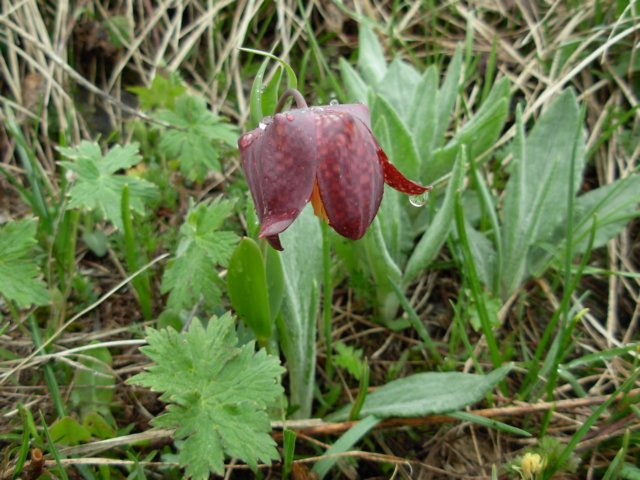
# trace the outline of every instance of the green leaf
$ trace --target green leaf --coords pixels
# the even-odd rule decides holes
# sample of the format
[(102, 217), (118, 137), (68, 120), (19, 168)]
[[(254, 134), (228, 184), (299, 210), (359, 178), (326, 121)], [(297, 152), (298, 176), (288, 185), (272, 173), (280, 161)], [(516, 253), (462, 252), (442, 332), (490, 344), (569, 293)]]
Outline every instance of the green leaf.
[[(574, 193), (579, 190), (583, 175), (584, 159), (584, 135), (582, 134), (576, 139), (580, 118), (579, 106), (572, 90), (566, 90), (545, 112), (537, 122), (527, 138), (526, 145), (528, 161), (525, 165), (525, 177), (536, 181), (526, 184), (525, 197), (528, 207), (534, 213), (527, 219), (530, 227), (528, 233), (532, 242), (543, 241), (551, 237), (558, 225), (561, 225), (566, 217), (568, 192), (572, 181)], [(575, 147), (575, 169), (573, 178), (569, 178), (571, 159)], [(551, 184), (548, 189), (535, 188), (546, 183)]]
[(230, 259), (227, 274), (228, 293), (232, 304), (239, 317), (243, 319), (252, 330), (261, 344), (265, 344), (271, 338), (272, 328), (272, 321), (270, 311), (264, 260), (261, 252), (255, 241), (245, 237), (237, 245)]
[(491, 418), (484, 417), (463, 411), (452, 412), (447, 415), (462, 421), (474, 423), (485, 427), (508, 433), (528, 437), (533, 436), (528, 432), (519, 428), (509, 425)]
[(254, 78), (250, 98), (250, 113), (251, 123), (250, 127), (254, 127), (257, 126), (264, 114), (262, 105), (263, 83), (264, 76), (269, 62), (269, 58), (265, 58), (261, 64)]
[(128, 185), (130, 192), (130, 204), (132, 209), (140, 213), (144, 213), (145, 204), (159, 196), (155, 185), (145, 180), (129, 175), (117, 174), (118, 171), (128, 169), (136, 165), (142, 160), (137, 142), (123, 146), (117, 145), (113, 147), (103, 156), (97, 143), (93, 142), (83, 141), (77, 146), (72, 148), (58, 147), (61, 154), (72, 161), (59, 162), (66, 168), (75, 173), (77, 178), (69, 191), (70, 200), (67, 205), (67, 209), (79, 208), (90, 211), (97, 210), (115, 225), (118, 229), (123, 229), (120, 204), (124, 185)]
[(275, 321), (280, 312), (284, 297), (285, 282), (282, 264), (279, 252), (272, 248), (267, 248), (265, 255), (265, 264), (267, 287), (269, 299), (269, 310), (271, 314), (271, 321)]
[(640, 215), (638, 208), (640, 185), (640, 176), (634, 174), (630, 176), (586, 193), (577, 198), (575, 208), (574, 253), (579, 254), (584, 253), (588, 242), (588, 238), (592, 227), (591, 223), (595, 216), (596, 222), (596, 232), (592, 248), (597, 248), (604, 245), (621, 231), (631, 218)]
[(471, 250), (477, 270), (478, 276), (480, 280), (485, 286), (490, 287), (494, 284), (494, 279), (497, 272), (497, 256), (493, 244), (486, 235), (474, 229), (471, 225), (467, 223), (466, 228)]
[(438, 99), (437, 104), (438, 118), (435, 131), (433, 134), (434, 142), (433, 144), (435, 148), (441, 147), (444, 143), (445, 135), (451, 120), (452, 112), (458, 93), (462, 70), (462, 46), (458, 44), (454, 55), (450, 63), (444, 80), (438, 92)]
[(350, 375), (359, 380), (362, 373), (362, 355), (363, 353), (361, 349), (356, 349), (341, 342), (336, 342), (334, 346), (336, 354), (333, 359), (334, 364), (345, 369)]
[(98, 412), (107, 418), (111, 418), (111, 403), (113, 399), (115, 384), (115, 378), (111, 368), (112, 362), (111, 354), (107, 348), (101, 347), (84, 352), (79, 362), (82, 367), (78, 368), (75, 372), (71, 399), (74, 405), (79, 408), (82, 417), (91, 412)]
[(239, 346), (233, 319), (228, 313), (219, 318), (212, 317), (205, 328), (198, 319), (194, 319), (186, 333), (180, 333), (171, 328), (162, 330), (147, 329), (148, 346), (140, 348), (154, 363), (148, 370), (133, 377), (128, 381), (162, 393), (160, 399), (169, 404), (165, 413), (152, 421), (152, 425), (164, 428), (175, 428), (175, 437), (180, 440), (178, 460), (186, 469), (186, 475), (196, 479), (209, 479), (209, 473), (224, 474), (224, 456), (241, 459), (255, 470), (258, 461), (270, 464), (271, 460), (279, 458), (275, 443), (269, 434), (271, 428), (266, 409), (275, 405), (283, 392), (278, 379), (284, 371), (277, 358), (266, 354), (264, 348), (256, 353), (253, 342)]
[[(420, 373), (389, 382), (368, 395), (361, 410), (361, 417), (366, 417), (372, 415), (382, 418), (397, 417), (418, 417), (449, 412), (461, 409), (479, 401), (505, 377), (512, 368), (512, 364), (507, 364), (486, 375), (468, 374), (456, 372), (436, 372)], [(333, 421), (345, 420), (348, 416), (350, 405), (339, 410), (329, 418)]]
[(209, 111), (204, 98), (187, 95), (176, 98), (174, 110), (165, 109), (158, 112), (156, 118), (173, 126), (173, 129), (164, 129), (159, 145), (160, 151), (170, 159), (176, 159), (180, 161), (180, 170), (189, 180), (201, 182), (205, 177), (209, 170), (221, 171), (219, 159), (221, 148), (225, 147), (236, 148), (238, 131), (236, 127), (228, 123), (222, 118)]
[[(539, 119), (530, 133), (523, 142), (523, 131), (518, 132), (515, 140), (512, 176), (507, 184), (504, 200), (505, 210), (503, 225), (503, 246), (505, 250), (505, 258), (502, 275), (502, 295), (504, 299), (516, 290), (532, 270), (527, 263), (540, 259), (540, 254), (530, 253), (533, 245), (553, 242), (558, 231), (564, 230), (563, 225), (567, 215), (569, 188), (578, 191), (584, 164), (584, 137), (581, 133), (576, 139), (576, 134), (579, 130), (580, 114), (575, 95), (569, 89), (555, 100)], [(570, 178), (571, 158), (575, 154), (574, 178)]]
[(380, 418), (369, 416), (358, 422), (341, 436), (325, 453), (326, 458), (321, 459), (314, 465), (313, 470), (318, 476), (322, 480), (339, 459), (337, 455), (348, 451), (363, 437), (380, 422)]
[(144, 110), (152, 110), (156, 108), (164, 108), (173, 109), (175, 106), (175, 100), (186, 92), (186, 88), (182, 83), (178, 75), (172, 75), (167, 78), (156, 74), (149, 87), (131, 87), (127, 90), (137, 95), (140, 103), (140, 108)]
[(367, 84), (375, 86), (378, 85), (386, 73), (387, 69), (387, 65), (382, 47), (374, 33), (366, 25), (361, 25), (359, 32), (359, 42), (358, 69), (362, 74)]
[(374, 101), (370, 101), (372, 118), (377, 119), (373, 125), (373, 130), (380, 143), (391, 162), (406, 176), (411, 179), (417, 180), (419, 176), (420, 165), (420, 161), (415, 142), (408, 128), (392, 105), (383, 97), (377, 95)]
[(625, 462), (622, 466), (620, 473), (621, 478), (628, 480), (640, 480), (640, 468), (632, 464)]
[(49, 428), (49, 432), (54, 442), (58, 444), (67, 445), (76, 445), (83, 442), (89, 441), (91, 438), (90, 432), (82, 425), (72, 418), (67, 416), (59, 419)]
[(297, 89), (297, 78), (294, 71), (288, 63), (269, 52), (248, 48), (240, 48), (241, 51), (256, 54), (265, 58), (258, 70), (254, 79), (252, 86), (250, 98), (250, 107), (251, 127), (256, 127), (263, 116), (273, 114), (277, 101), (277, 96), (281, 73), (277, 73), (268, 85), (264, 88), (263, 81), (264, 77), (269, 60), (277, 61), (287, 74), (287, 80), (288, 88)]
[(430, 66), (424, 73), (415, 91), (409, 111), (409, 115), (408, 124), (411, 128), (411, 132), (415, 141), (417, 149), (420, 155), (422, 169), (427, 168), (426, 164), (434, 147), (437, 132), (436, 128), (438, 120), (437, 114), (438, 110), (438, 73), (435, 66)]
[(299, 407), (294, 416), (307, 419), (311, 413), (315, 372), (316, 344), (316, 323), (319, 306), (319, 288), (318, 279), (322, 278), (322, 250), (320, 226), (310, 207), (306, 207), (298, 218), (281, 236), (285, 250), (280, 254), (284, 275), (284, 298), (281, 315), (278, 320), (278, 329), (284, 354), (287, 360), (291, 395), (290, 404)]
[(278, 100), (278, 92), (283, 71), (282, 68), (278, 68), (271, 79), (264, 88), (261, 97), (262, 116), (274, 115)]
[(367, 102), (368, 89), (367, 85), (358, 73), (351, 65), (348, 61), (341, 57), (339, 61), (339, 65), (343, 82), (345, 84), (348, 97), (346, 98), (347, 102)]
[(381, 222), (376, 218), (360, 243), (363, 245), (368, 269), (373, 279), (373, 285), (375, 286), (376, 304), (378, 312), (384, 321), (387, 322), (394, 319), (399, 303), (396, 297), (391, 284), (400, 282), (401, 276), (401, 271), (390, 254), (389, 249), (382, 232)]
[(414, 250), (407, 263), (404, 274), (403, 281), (406, 286), (412, 281), (429, 265), (438, 254), (448, 235), (454, 223), (454, 215), (455, 193), (462, 188), (464, 176), (464, 166), (466, 159), (465, 150), (461, 150), (455, 165), (443, 202), (433, 220), (419, 241)]
[(232, 202), (219, 200), (191, 207), (184, 223), (180, 229), (178, 246), (175, 258), (169, 262), (164, 274), (161, 287), (162, 293), (170, 292), (168, 302), (169, 307), (189, 309), (202, 300), (204, 307), (216, 307), (221, 295), (220, 289), (221, 281), (216, 270), (216, 266), (226, 266), (238, 239), (237, 235), (230, 231), (219, 231), (224, 221), (231, 213), (233, 206)]
[(509, 101), (510, 95), (508, 79), (504, 78), (495, 84), (487, 100), (475, 115), (457, 131), (453, 139), (444, 147), (434, 151), (430, 160), (424, 167), (422, 174), (425, 182), (433, 182), (450, 171), (461, 146), (466, 145), (470, 156), (477, 157), (492, 147), (495, 143), (503, 128), (509, 112)]
[(45, 283), (40, 278), (40, 270), (34, 259), (33, 253), (37, 246), (36, 234), (37, 230), (37, 222), (34, 218), (20, 221), (12, 221), (0, 227), (0, 293), (3, 297), (16, 303), (19, 308), (25, 308), (33, 305), (46, 305), (49, 301), (49, 293)]
[(83, 426), (89, 431), (92, 436), (102, 439), (107, 439), (116, 437), (117, 433), (113, 427), (105, 419), (105, 418), (98, 413), (91, 412), (84, 416), (83, 422)]
[[(505, 199), (503, 206), (503, 226), (502, 230), (503, 238), (504, 258), (501, 266), (503, 285), (503, 299), (507, 291), (511, 292), (525, 275), (526, 261), (526, 252), (528, 247), (527, 226), (524, 221), (528, 207), (526, 203), (526, 193), (525, 172), (528, 161), (526, 149), (526, 142), (521, 108), (519, 105), (516, 110), (516, 130), (513, 145), (513, 153), (514, 157), (509, 181), (506, 186)], [(510, 278), (503, 278), (507, 274)]]
[(387, 100), (392, 107), (398, 112), (404, 121), (408, 121), (408, 114), (415, 98), (415, 93), (420, 91), (418, 89), (421, 76), (414, 67), (398, 58), (395, 58), (390, 64), (378, 88), (378, 93)]

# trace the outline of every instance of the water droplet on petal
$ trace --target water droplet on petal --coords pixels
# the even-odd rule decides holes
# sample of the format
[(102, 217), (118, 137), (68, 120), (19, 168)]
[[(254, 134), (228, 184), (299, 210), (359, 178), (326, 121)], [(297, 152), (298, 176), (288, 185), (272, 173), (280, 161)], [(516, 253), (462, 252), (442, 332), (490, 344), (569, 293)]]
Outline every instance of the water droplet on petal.
[(427, 191), (419, 195), (414, 195), (409, 197), (409, 201), (412, 206), (417, 207), (422, 207), (428, 202), (429, 192)]
[(243, 135), (239, 140), (239, 144), (240, 148), (246, 148), (250, 146), (253, 142), (255, 139), (254, 135), (251, 133), (250, 133)]
[(265, 123), (261, 122), (260, 122), (258, 126), (261, 130), (265, 130), (267, 125)]
[(311, 111), (315, 112), (316, 113), (321, 113), (325, 110), (321, 107), (317, 107), (317, 106), (315, 107), (311, 107)]
[(339, 105), (339, 101), (336, 99), (332, 99), (329, 104), (329, 105), (334, 106), (335, 106)]
[(294, 120), (294, 116), (292, 114), (288, 114), (287, 113), (286, 118), (288, 121), (292, 121)]

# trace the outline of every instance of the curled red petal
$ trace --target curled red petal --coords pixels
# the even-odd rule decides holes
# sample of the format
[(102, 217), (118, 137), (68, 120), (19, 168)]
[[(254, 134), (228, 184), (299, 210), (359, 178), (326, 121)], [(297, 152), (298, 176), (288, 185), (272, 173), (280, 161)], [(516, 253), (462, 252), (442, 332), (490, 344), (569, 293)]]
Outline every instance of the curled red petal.
[(267, 236), (265, 237), (269, 244), (275, 249), (279, 251), (283, 251), (284, 250), (281, 244), (280, 240), (279, 235), (273, 235), (271, 236)]
[(280, 245), (277, 235), (289, 227), (309, 200), (314, 184), (317, 165), (316, 148), (316, 137), (314, 116), (305, 110), (295, 110), (265, 118), (259, 127), (241, 137), (238, 142), (243, 167), (261, 225), (260, 237), (266, 237), (273, 246)]
[(377, 144), (368, 127), (357, 117), (345, 110), (340, 110), (332, 107), (316, 114), (318, 165), (317, 179), (320, 195), (330, 224), (339, 234), (355, 240), (361, 238), (377, 213), (383, 194), (383, 169), (377, 157)]
[(432, 189), (432, 186), (423, 186), (408, 179), (390, 163), (386, 155), (380, 146), (378, 146), (377, 154), (384, 171), (384, 181), (391, 187), (403, 193), (411, 195), (419, 195)]

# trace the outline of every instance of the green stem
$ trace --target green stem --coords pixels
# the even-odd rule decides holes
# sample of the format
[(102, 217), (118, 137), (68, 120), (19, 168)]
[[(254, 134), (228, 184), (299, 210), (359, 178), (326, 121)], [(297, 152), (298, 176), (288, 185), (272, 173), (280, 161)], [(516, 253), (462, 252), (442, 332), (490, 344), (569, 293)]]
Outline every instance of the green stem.
[(331, 271), (331, 264), (328, 225), (325, 221), (321, 220), (323, 259), (323, 281), (324, 285), (323, 306), (323, 321), (325, 341), (326, 351), (326, 372), (329, 379), (331, 379), (333, 374), (332, 353), (332, 320), (331, 316), (332, 296)]
[[(123, 227), (123, 233), (125, 248), (125, 252), (128, 269), (132, 273), (139, 269), (138, 255), (131, 217), (130, 204), (130, 195), (128, 185), (124, 185), (122, 193), (121, 204), (121, 208)], [(136, 278), (132, 279), (132, 284), (136, 292), (143, 316), (146, 321), (152, 318), (151, 290), (148, 272), (144, 271)]]

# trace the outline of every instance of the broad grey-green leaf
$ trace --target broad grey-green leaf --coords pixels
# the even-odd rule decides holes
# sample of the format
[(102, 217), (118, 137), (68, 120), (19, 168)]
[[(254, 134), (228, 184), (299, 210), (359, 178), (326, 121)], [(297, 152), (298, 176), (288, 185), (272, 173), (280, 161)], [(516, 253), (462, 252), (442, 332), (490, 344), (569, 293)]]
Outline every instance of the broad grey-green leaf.
[[(518, 133), (512, 166), (512, 176), (507, 185), (504, 200), (504, 212), (503, 247), (505, 251), (505, 258), (501, 277), (503, 281), (502, 298), (508, 297), (536, 267), (527, 264), (536, 264), (547, 257), (539, 248), (532, 252), (531, 248), (534, 244), (543, 245), (557, 240), (558, 232), (564, 230), (563, 222), (567, 219), (568, 198), (570, 191), (576, 192), (581, 181), (584, 162), (584, 137), (580, 129), (580, 114), (575, 96), (572, 91), (566, 90), (553, 103), (538, 120), (522, 145), (522, 133)], [(574, 154), (574, 177), (570, 178), (572, 158)]]
[(466, 231), (469, 238), (470, 249), (473, 256), (478, 275), (483, 284), (490, 288), (493, 284), (497, 268), (497, 255), (492, 243), (485, 235), (474, 228), (470, 224), (466, 224)]
[(402, 119), (408, 123), (408, 116), (414, 97), (414, 93), (420, 81), (421, 76), (414, 67), (398, 58), (396, 58), (390, 64), (379, 86), (378, 93), (384, 97), (394, 108)]
[[(436, 372), (420, 373), (389, 382), (368, 395), (360, 412), (361, 417), (375, 416), (380, 418), (399, 417), (418, 417), (449, 412), (461, 409), (479, 401), (505, 377), (512, 368), (512, 364), (506, 364), (486, 375), (470, 374), (455, 372)], [(329, 417), (334, 421), (340, 421), (346, 419), (349, 414), (350, 404)]]
[(285, 291), (281, 314), (278, 325), (283, 351), (287, 360), (291, 394), (290, 403), (299, 407), (294, 415), (300, 418), (308, 418), (311, 413), (315, 368), (315, 358), (316, 320), (319, 304), (319, 290), (318, 279), (322, 278), (322, 247), (320, 225), (308, 205), (298, 218), (281, 236), (285, 249), (280, 256), (284, 273)]
[(453, 224), (455, 197), (455, 192), (462, 188), (464, 173), (464, 165), (466, 161), (466, 156), (463, 150), (461, 150), (455, 165), (445, 196), (444, 200), (434, 219), (425, 232), (416, 246), (407, 263), (403, 279), (405, 285), (409, 283), (419, 275), (435, 258), (446, 239)]
[[(529, 236), (533, 242), (546, 241), (563, 222), (567, 214), (567, 204), (569, 189), (577, 192), (583, 176), (584, 158), (584, 135), (579, 131), (580, 113), (574, 93), (570, 90), (566, 90), (553, 103), (536, 123), (526, 140), (527, 160), (524, 172), (527, 183), (525, 198), (529, 209), (535, 214), (530, 220)], [(571, 158), (575, 154), (574, 178), (570, 180)], [(546, 183), (550, 184), (546, 195), (540, 186)]]
[[(572, 251), (573, 255), (584, 254), (587, 248), (595, 219), (595, 234), (592, 248), (598, 248), (603, 246), (610, 240), (620, 233), (630, 220), (640, 215), (638, 208), (640, 185), (640, 177), (636, 174), (599, 188), (578, 197), (575, 202), (573, 244)], [(534, 276), (541, 274), (555, 258), (565, 255), (564, 251), (566, 247), (566, 232), (563, 226), (553, 238), (556, 239), (549, 242), (550, 248), (534, 247), (530, 256), (529, 271)]]
[(424, 73), (414, 93), (409, 112), (409, 117), (408, 124), (411, 128), (411, 132), (415, 141), (418, 153), (421, 160), (421, 172), (429, 166), (428, 161), (436, 140), (438, 117), (438, 98), (437, 77), (438, 73), (435, 66), (431, 66)]
[[(382, 146), (388, 157), (391, 161), (404, 175), (413, 180), (417, 180), (419, 174), (420, 162), (413, 136), (409, 132), (408, 128), (392, 105), (383, 97), (376, 95), (375, 101), (371, 102), (371, 118), (378, 119), (374, 125), (374, 132), (378, 137)], [(379, 127), (379, 121), (383, 117), (387, 128), (383, 131), (376, 131)]]
[(383, 50), (381, 45), (374, 33), (366, 25), (361, 25), (359, 32), (359, 45), (358, 68), (361, 73), (368, 84), (374, 86), (378, 85), (386, 73), (387, 69), (387, 65)]
[(574, 253), (579, 254), (584, 253), (590, 233), (592, 219), (596, 216), (596, 231), (593, 248), (597, 248), (604, 245), (621, 231), (631, 218), (640, 215), (638, 208), (640, 200), (640, 176), (634, 174), (630, 176), (586, 193), (577, 198), (575, 208)]
[(356, 70), (351, 65), (348, 61), (341, 57), (339, 61), (339, 65), (343, 82), (346, 88), (347, 94), (347, 102), (367, 102), (367, 95), (368, 87)]
[(470, 155), (478, 156), (486, 151), (494, 145), (502, 130), (508, 114), (508, 98), (504, 97), (489, 105), (485, 103), (479, 112), (457, 132), (454, 138), (444, 147), (434, 151), (428, 164), (424, 165), (423, 177), (426, 182), (433, 182), (450, 171), (458, 152), (460, 145), (467, 145)]

